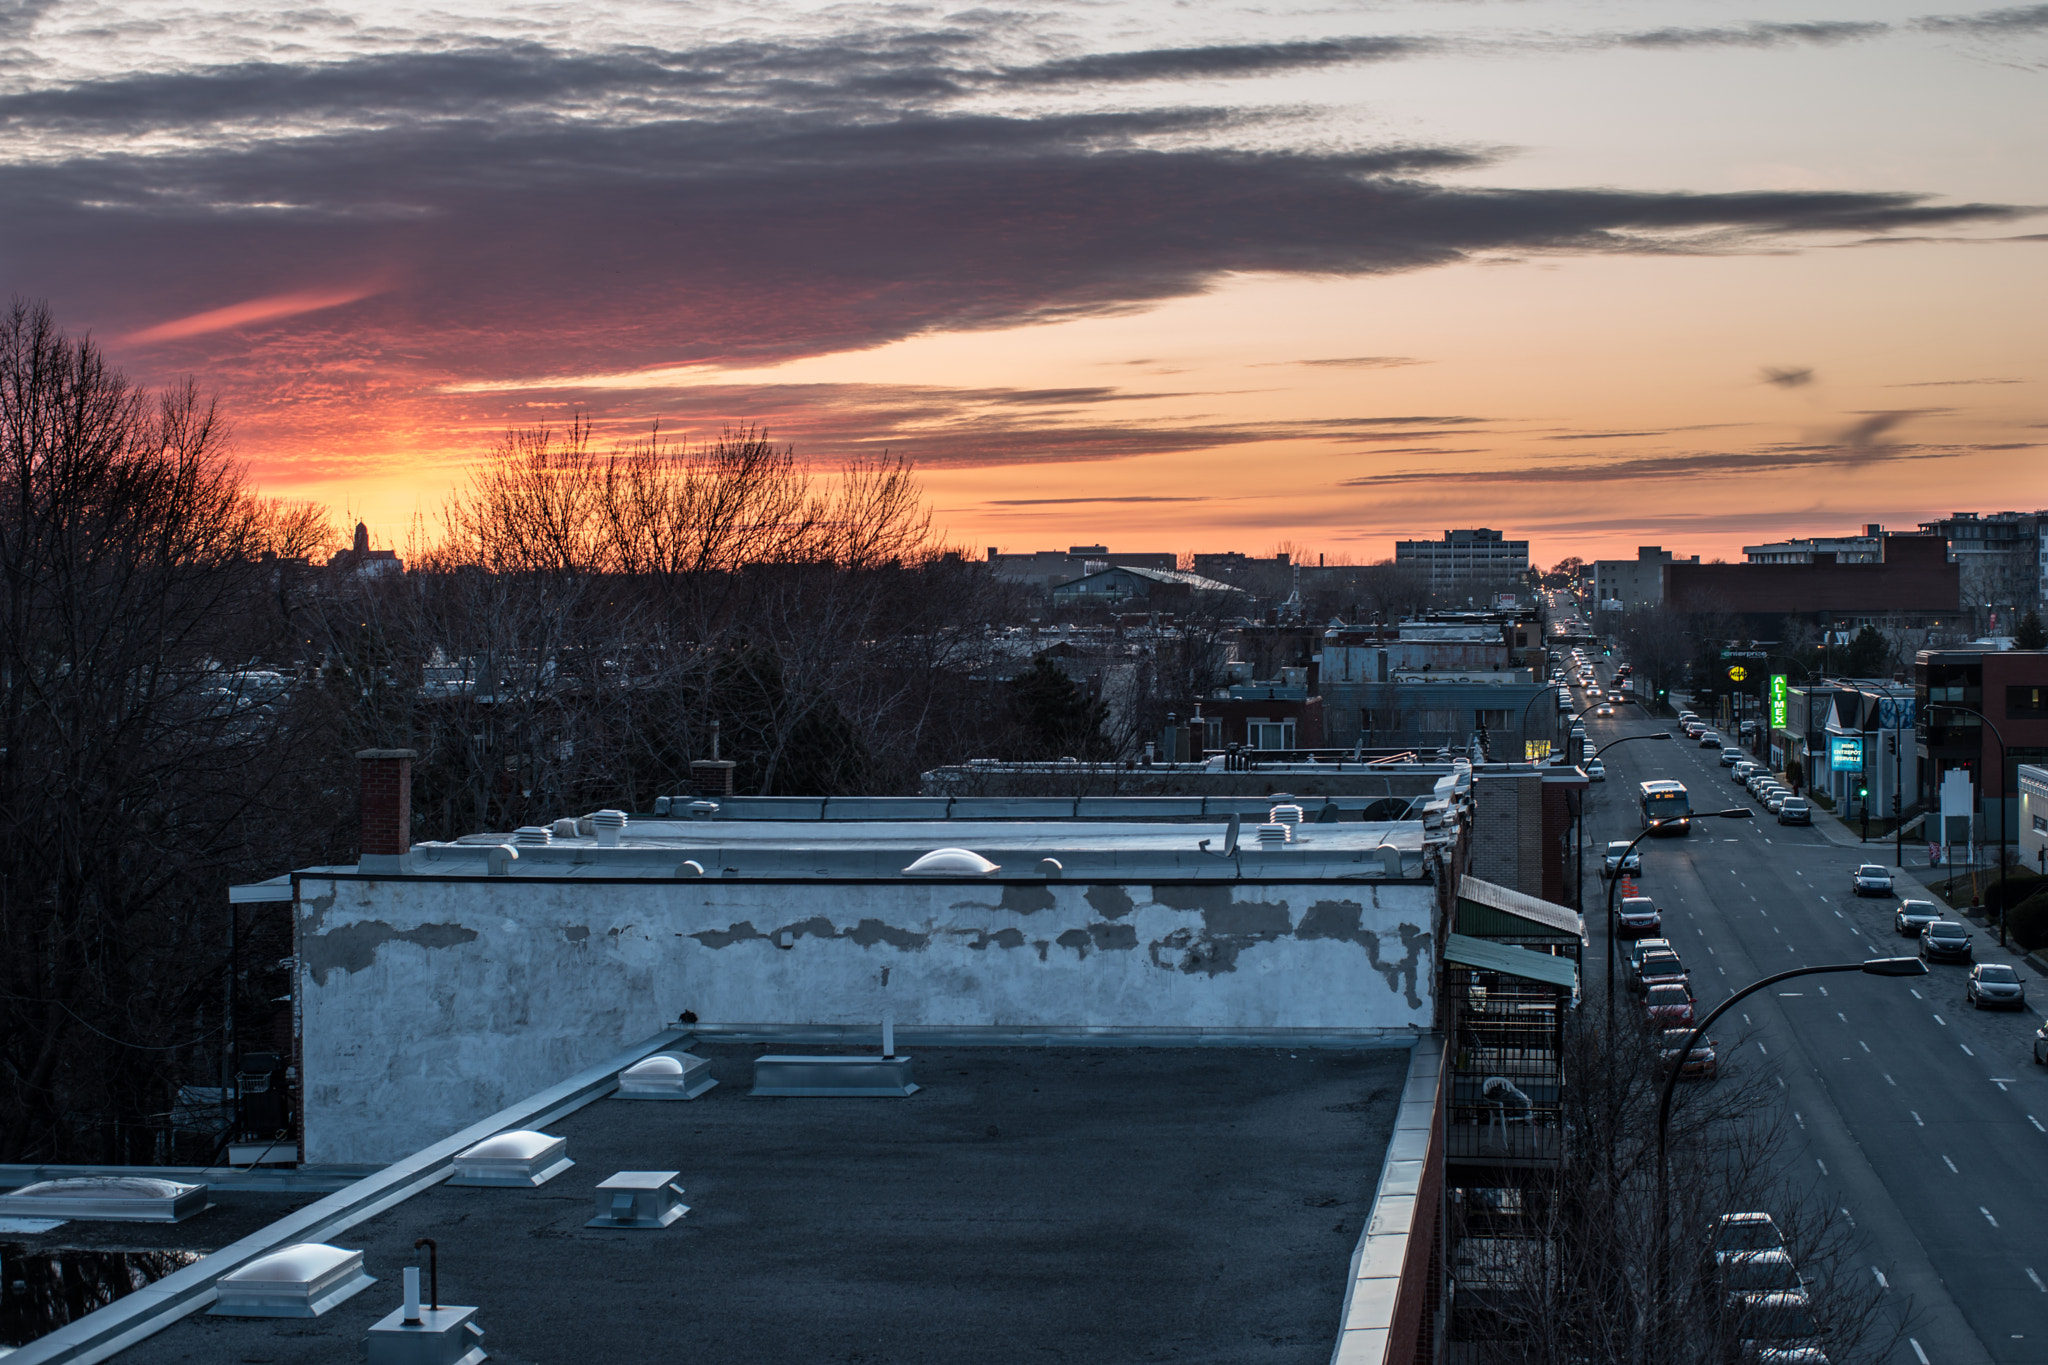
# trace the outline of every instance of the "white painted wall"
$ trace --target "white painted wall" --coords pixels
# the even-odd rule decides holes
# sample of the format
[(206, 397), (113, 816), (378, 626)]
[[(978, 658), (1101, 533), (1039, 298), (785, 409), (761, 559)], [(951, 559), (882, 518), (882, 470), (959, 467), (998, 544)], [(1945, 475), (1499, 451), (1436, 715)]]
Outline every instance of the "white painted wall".
[(1427, 1030), (1432, 1015), (1434, 886), (1410, 883), (1140, 885), (867, 883), (858, 885), (770, 884), (725, 880), (624, 884), (555, 881), (348, 880), (304, 875), (298, 921), (307, 1161), (391, 1161), (606, 1056), (692, 1010), (707, 1024), (877, 1024), (886, 1004), (900, 1025), (1077, 1026)]

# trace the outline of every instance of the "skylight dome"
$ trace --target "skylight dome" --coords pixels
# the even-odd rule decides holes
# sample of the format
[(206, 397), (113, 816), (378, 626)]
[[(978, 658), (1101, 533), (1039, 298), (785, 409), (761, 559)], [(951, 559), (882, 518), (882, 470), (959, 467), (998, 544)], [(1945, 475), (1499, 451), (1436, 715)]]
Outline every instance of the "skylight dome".
[(316, 1317), (374, 1282), (363, 1270), (363, 1252), (316, 1243), (303, 1243), (288, 1246), (259, 1258), (221, 1277), (215, 1315), (251, 1317)]
[(1000, 870), (999, 865), (970, 850), (959, 848), (941, 848), (921, 856), (902, 871), (906, 875), (955, 876), (988, 876)]
[(121, 1177), (72, 1177), (34, 1183), (0, 1196), (0, 1216), (89, 1220), (178, 1222), (207, 1208), (207, 1186), (155, 1178), (125, 1176)]
[(513, 1130), (492, 1136), (457, 1154), (453, 1159), (454, 1177), (447, 1183), (458, 1186), (534, 1187), (545, 1183), (574, 1164), (566, 1155), (567, 1139), (529, 1130)]

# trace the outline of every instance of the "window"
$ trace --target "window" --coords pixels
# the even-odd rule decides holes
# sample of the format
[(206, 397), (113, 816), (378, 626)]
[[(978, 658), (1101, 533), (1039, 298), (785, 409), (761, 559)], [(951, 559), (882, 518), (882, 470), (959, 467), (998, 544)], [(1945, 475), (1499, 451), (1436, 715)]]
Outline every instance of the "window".
[(1261, 750), (1291, 750), (1295, 748), (1296, 724), (1295, 720), (1271, 721), (1252, 719), (1247, 722), (1250, 748)]
[(2028, 685), (2009, 685), (2006, 689), (2006, 715), (2016, 717), (2048, 718), (2048, 687)]
[(2031, 818), (2033, 832), (2048, 834), (2048, 817), (2041, 814), (2034, 814)]

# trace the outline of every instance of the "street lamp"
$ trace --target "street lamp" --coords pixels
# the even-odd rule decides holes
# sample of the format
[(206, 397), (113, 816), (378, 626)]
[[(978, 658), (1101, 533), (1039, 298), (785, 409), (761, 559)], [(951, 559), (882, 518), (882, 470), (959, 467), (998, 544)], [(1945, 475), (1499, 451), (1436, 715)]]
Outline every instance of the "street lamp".
[[(2006, 832), (2006, 775), (2008, 766), (2006, 745), (1998, 728), (1982, 712), (1955, 704), (1930, 702), (1927, 707), (1930, 711), (1947, 709), (1976, 716), (1993, 734), (2000, 751), (1999, 782), (1999, 924), (2000, 946), (2006, 947), (2006, 861), (2005, 854)], [(1988, 789), (1988, 784), (1982, 783), (1980, 771), (1980, 790)]]
[(1669, 1211), (1668, 1126), (1675, 1085), (1699, 1040), (1715, 1020), (1742, 999), (1760, 990), (1797, 977), (1819, 974), (1854, 972), (1887, 977), (1910, 977), (1928, 974), (1928, 965), (1917, 957), (1873, 958), (1862, 962), (1799, 967), (1764, 978), (1737, 991), (1698, 1022), (1676, 1053), (1666, 1075), (1660, 1097), (1657, 1126), (1659, 1191), (1657, 1233), (1660, 1312), (1668, 1266)]
[[(1616, 964), (1615, 895), (1628, 854), (1645, 838), (1660, 830), (1665, 821), (1652, 821), (1645, 829), (1631, 840), (1620, 857), (1614, 875), (1608, 879), (1605, 920), (1608, 946), (1607, 979), (1607, 1020), (1611, 1032), (1614, 1015)], [(1750, 819), (1753, 813), (1746, 807), (1707, 812), (1691, 813), (1685, 819), (1721, 818)], [(1658, 738), (1669, 738), (1660, 732)], [(1652, 736), (1636, 736), (1631, 738), (1647, 738)]]

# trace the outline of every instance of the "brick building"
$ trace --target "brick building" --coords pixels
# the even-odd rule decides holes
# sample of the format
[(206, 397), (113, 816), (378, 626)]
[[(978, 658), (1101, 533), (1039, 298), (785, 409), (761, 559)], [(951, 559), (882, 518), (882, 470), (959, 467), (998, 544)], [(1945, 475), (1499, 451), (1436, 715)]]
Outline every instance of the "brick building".
[(1664, 567), (1665, 603), (1680, 613), (1710, 613), (1744, 618), (1756, 638), (1784, 638), (1786, 627), (1800, 623), (1850, 629), (1868, 623), (1926, 629), (1956, 624), (1961, 605), (1959, 568), (1949, 560), (1945, 543), (1936, 536), (1886, 534), (1882, 541), (1882, 558), (1877, 562), (1839, 563), (1831, 553), (1818, 552), (1806, 563), (1738, 564), (1672, 563)]

